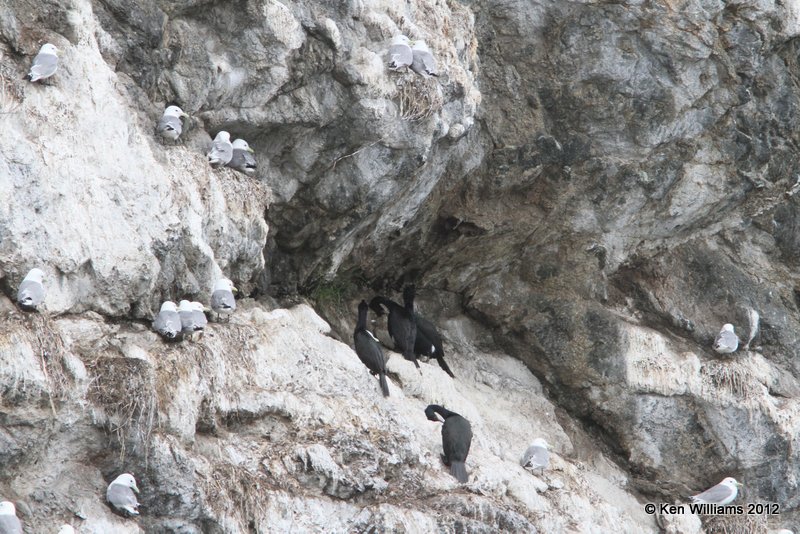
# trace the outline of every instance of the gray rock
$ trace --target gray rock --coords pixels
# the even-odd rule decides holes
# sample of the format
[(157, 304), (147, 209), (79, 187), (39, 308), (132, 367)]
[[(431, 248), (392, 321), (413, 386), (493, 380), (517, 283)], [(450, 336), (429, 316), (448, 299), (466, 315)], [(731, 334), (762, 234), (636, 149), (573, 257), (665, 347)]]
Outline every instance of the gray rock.
[[(596, 3), (494, 0), (439, 4), (422, 0), (389, 8), (371, 2), (220, 2), (212, 0), (121, 2), (18, 0), (0, 11), (3, 97), (0, 184), (8, 209), (0, 211), (0, 287), (10, 296), (33, 259), (53, 274), (46, 304), (52, 317), (20, 317), (7, 302), (0, 382), (6, 414), (0, 456), (12, 471), (0, 481), (0, 493), (33, 495), (43, 479), (19, 477), (20, 466), (62, 464), (50, 451), (67, 450), (98, 464), (65, 466), (57, 484), (80, 487), (73, 509), (85, 509), (97, 533), (133, 529), (96, 508), (97, 482), (110, 472), (139, 471), (154, 493), (143, 498), (144, 530), (203, 531), (292, 529), (348, 531), (377, 524), (422, 530), (559, 530), (636, 531), (655, 527), (628, 490), (667, 502), (723, 478), (708, 468), (736, 469), (750, 500), (781, 502), (785, 522), (795, 521), (800, 498), (792, 485), (799, 463), (788, 414), (798, 390), (797, 190), (797, 8), (794, 3), (690, 1), (678, 9), (650, 2)], [(320, 333), (313, 349), (295, 342), (311, 334), (294, 330), (291, 343), (273, 327), (264, 339), (258, 328), (293, 317), (252, 307), (199, 343), (165, 348), (134, 319), (149, 320), (163, 299), (208, 300), (212, 282), (224, 274), (246, 294), (288, 294), (336, 281), (345, 299), (364, 289), (416, 283), (450, 320), (458, 384), (440, 380), (435, 366), (421, 377), (396, 356), (389, 361), (408, 405), (436, 398), (462, 403), (461, 376), (479, 389), (523, 385), (517, 405), (495, 409), (506, 423), (492, 422), (477, 407), (497, 405), (497, 397), (472, 399), (465, 407), (477, 427), (476, 494), (439, 497), (446, 488), (425, 432), (406, 411), (374, 411), (374, 384)], [(508, 414), (534, 401), (553, 410), (541, 390), (563, 410), (559, 452), (580, 433), (573, 473), (559, 474), (577, 504), (568, 507), (504, 470), (498, 450), (523, 448), (531, 437), (508, 434), (521, 423)], [(445, 76), (430, 81), (385, 71), (385, 43), (400, 32), (429, 43)], [(209, 132), (223, 129), (248, 140), (262, 158), (255, 178), (204, 168)], [(720, 323), (748, 324), (747, 309), (760, 313), (759, 350), (725, 363), (707, 351)], [(21, 85), (27, 61), (45, 41), (65, 51), (51, 86)], [(192, 114), (181, 145), (169, 148), (153, 140), (152, 127), (168, 101)], [(340, 471), (299, 470), (295, 449), (323, 445)], [(46, 531), (57, 524), (50, 510), (35, 511), (30, 529)], [(144, 392), (132, 406), (114, 393), (122, 387)], [(633, 476), (594, 456), (606, 448)], [(423, 511), (385, 503), (409, 499), (432, 504)], [(109, 435), (119, 439), (119, 455), (107, 453)], [(599, 473), (589, 484), (579, 472), (588, 465)], [(481, 325), (464, 327), (464, 313)]]

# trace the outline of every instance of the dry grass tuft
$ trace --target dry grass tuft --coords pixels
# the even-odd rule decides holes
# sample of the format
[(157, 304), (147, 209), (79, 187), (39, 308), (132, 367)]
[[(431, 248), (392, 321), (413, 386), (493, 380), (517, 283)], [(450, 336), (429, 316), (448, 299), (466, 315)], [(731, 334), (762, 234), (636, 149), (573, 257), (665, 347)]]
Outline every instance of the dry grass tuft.
[[(269, 206), (273, 200), (272, 191), (266, 184), (240, 173), (234, 171), (230, 171), (229, 175), (221, 182), (227, 203), (232, 207), (237, 206), (245, 213), (256, 213), (263, 212), (265, 208)], [(256, 160), (260, 157), (256, 153)], [(266, 164), (266, 160), (262, 163)]]
[(38, 314), (30, 316), (36, 330), (35, 346), (37, 350), (42, 370), (48, 382), (51, 407), (55, 416), (55, 409), (52, 399), (53, 393), (58, 398), (64, 398), (68, 392), (71, 381), (68, 375), (65, 362), (66, 347), (63, 337), (53, 329), (53, 322), (48, 316)]
[(8, 77), (5, 72), (0, 72), (0, 115), (17, 113), (21, 106), (23, 95), (20, 85)]
[(222, 327), (214, 329), (214, 333), (217, 338), (217, 342), (224, 347), (234, 347), (234, 350), (226, 351), (225, 356), (228, 363), (234, 365), (228, 365), (227, 368), (234, 368), (243, 373), (248, 377), (246, 382), (249, 386), (253, 383), (251, 378), (256, 371), (256, 365), (252, 355), (257, 349), (257, 343), (260, 338), (258, 329), (252, 326), (236, 324), (227, 324)]
[(158, 407), (156, 395), (154, 370), (150, 364), (143, 360), (105, 355), (99, 357), (87, 366), (94, 379), (89, 390), (89, 399), (104, 409), (108, 417), (108, 430), (116, 436), (120, 446), (120, 460), (124, 461), (129, 442), (134, 446), (133, 451), (140, 444), (144, 446), (144, 454), (146, 460), (150, 447), (152, 433), (157, 423)]
[[(53, 398), (63, 398), (69, 393), (71, 381), (65, 362), (66, 348), (61, 334), (54, 330), (52, 320), (46, 315), (38, 313), (26, 313), (24, 314), (12, 314), (2, 326), (7, 335), (7, 341), (18, 347), (28, 345), (47, 383), (46, 389), (30, 387), (33, 381), (29, 368), (7, 363), (2, 374), (9, 376), (3, 381), (5, 385), (1, 397), (20, 401), (27, 400), (37, 396), (46, 394), (49, 405), (55, 417), (56, 410)], [(16, 323), (15, 327), (10, 323)]]
[(754, 515), (739, 514), (735, 515), (716, 515), (700, 516), (705, 530), (706, 534), (767, 534), (767, 520), (766, 516), (760, 515)]
[(208, 348), (201, 344), (184, 340), (178, 344), (165, 344), (164, 349), (157, 352), (152, 356), (156, 366), (155, 375), (155, 391), (158, 399), (163, 400), (158, 405), (163, 406), (168, 404), (175, 394), (175, 385), (187, 381), (194, 370), (202, 371), (204, 367), (204, 362), (210, 358), (212, 354)]
[(410, 121), (418, 121), (436, 114), (443, 107), (443, 98), (438, 81), (434, 78), (426, 79), (410, 72), (407, 76), (398, 77), (397, 87), (399, 98), (398, 104), (401, 118)]
[(750, 370), (745, 366), (737, 362), (707, 362), (701, 368), (701, 374), (704, 386), (715, 391), (722, 390), (742, 399), (752, 399), (760, 396), (761, 392), (760, 384)]
[[(215, 464), (212, 475), (206, 479), (203, 485), (206, 493), (206, 500), (212, 508), (217, 503), (237, 503), (235, 514), (240, 520), (244, 531), (259, 531), (252, 525), (258, 525), (261, 519), (266, 518), (269, 491), (275, 489), (263, 475), (251, 471), (241, 466), (225, 463)], [(230, 510), (217, 510), (221, 512), (230, 512)]]

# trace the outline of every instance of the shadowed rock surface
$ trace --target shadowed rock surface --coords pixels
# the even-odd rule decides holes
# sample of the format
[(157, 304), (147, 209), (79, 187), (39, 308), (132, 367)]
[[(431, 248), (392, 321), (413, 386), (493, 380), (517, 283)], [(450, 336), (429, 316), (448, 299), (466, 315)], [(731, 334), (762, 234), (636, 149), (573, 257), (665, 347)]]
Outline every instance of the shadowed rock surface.
[[(798, 527), (800, 324), (800, 177), (798, 101), (800, 10), (795, 3), (705, 1), (593, 3), (550, 1), (349, 2), (0, 0), (0, 194), (0, 289), (9, 298), (31, 266), (41, 267), (49, 280), (45, 314), (21, 315), (3, 298), (0, 353), (0, 498), (22, 501), (20, 516), (30, 533), (54, 528), (77, 513), (88, 516), (80, 532), (260, 532), (272, 529), (493, 531), (656, 531), (643, 502), (679, 502), (729, 475), (744, 483), (741, 502), (779, 502), (782, 514), (752, 528)], [(455, 383), (429, 361), (421, 376), (395, 353), (388, 361), (393, 397), (383, 401), (353, 352), (318, 332), (328, 328), (305, 306), (283, 311), (262, 296), (308, 297), (342, 340), (350, 338), (353, 303), (377, 291), (391, 295), (409, 282), (418, 285), (420, 312), (441, 328)], [(166, 348), (144, 328), (163, 300), (208, 300), (214, 281), (224, 275), (258, 301), (198, 342)], [(450, 399), (475, 426), (469, 489), (456, 493), (436, 457), (436, 433), (415, 417), (421, 406)], [(385, 51), (396, 32), (427, 41), (437, 58), (440, 79), (387, 72)], [(256, 177), (207, 168), (205, 154), (214, 135), (223, 129), (248, 140), (259, 158)], [(102, 487), (126, 470), (142, 481), (142, 518), (124, 523), (102, 507)], [(710, 347), (724, 322), (746, 336), (751, 309), (760, 315), (760, 332), (749, 348), (723, 360)], [(554, 443), (554, 472), (539, 480), (515, 464), (534, 434)], [(64, 51), (50, 85), (31, 85), (22, 79), (43, 41)], [(152, 131), (165, 106), (174, 103), (190, 114), (178, 145), (158, 142)], [(698, 518), (674, 516), (666, 531), (698, 532)], [(380, 409), (363, 410), (352, 389)], [(120, 395), (131, 388), (139, 392), (133, 405)]]

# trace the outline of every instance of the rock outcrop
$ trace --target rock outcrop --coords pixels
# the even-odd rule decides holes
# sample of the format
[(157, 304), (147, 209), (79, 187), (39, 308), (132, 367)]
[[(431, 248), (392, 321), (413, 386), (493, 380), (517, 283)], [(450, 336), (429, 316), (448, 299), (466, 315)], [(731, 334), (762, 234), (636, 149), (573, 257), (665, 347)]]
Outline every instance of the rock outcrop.
[[(779, 502), (782, 516), (758, 519), (753, 530), (797, 523), (800, 289), (797, 289), (799, 8), (791, 2), (0, 0), (0, 290), (9, 297), (31, 267), (43, 268), (48, 289), (46, 313), (24, 316), (0, 298), (0, 497), (15, 500), (29, 533), (55, 530), (65, 519), (80, 524), (82, 532), (388, 531), (698, 532), (696, 516), (661, 517), (659, 525), (643, 511), (643, 502), (675, 502), (730, 475), (745, 483), (741, 502)], [(327, 335), (329, 326), (305, 305), (284, 309), (264, 296), (307, 297), (332, 325), (331, 337), (349, 341), (357, 300), (416, 282), (425, 314), (442, 327), (456, 382), (428, 364), (421, 375), (395, 354), (389, 361), (392, 396), (385, 401), (353, 352)], [(143, 327), (165, 299), (207, 300), (214, 283), (222, 275), (256, 300), (244, 302), (231, 325), (212, 325), (204, 339), (166, 346)], [(420, 410), (430, 402), (449, 404), (474, 423), (473, 482), (459, 490), (438, 463), (438, 427), (427, 423)], [(398, 32), (426, 40), (439, 60), (439, 79), (422, 79), (412, 73), (387, 73), (384, 56), (389, 41)], [(260, 163), (255, 177), (209, 168), (205, 160), (210, 139), (221, 129), (248, 140)], [(122, 522), (102, 504), (102, 489), (120, 471), (134, 471), (143, 489), (141, 519)], [(524, 473), (515, 462), (539, 433), (555, 444), (554, 472), (541, 478)], [(46, 86), (21, 80), (42, 42), (63, 49), (59, 71)], [(180, 144), (163, 143), (152, 134), (165, 105), (176, 104), (189, 113)], [(709, 349), (721, 324), (731, 322), (743, 348), (724, 359)], [(760, 318), (756, 338), (744, 348), (755, 311)]]
[[(459, 380), (454, 381), (435, 365), (422, 364), (422, 373), (397, 353), (390, 353), (391, 397), (383, 398), (374, 379), (349, 347), (327, 336), (330, 327), (306, 305), (268, 311), (259, 304), (244, 302), (230, 324), (212, 324), (201, 341), (167, 344), (139, 325), (111, 325), (92, 312), (55, 319), (6, 311), (2, 325), (0, 381), (4, 398), (0, 458), (4, 467), (3, 496), (25, 502), (24, 523), (29, 532), (48, 532), (66, 520), (80, 526), (79, 532), (346, 532), (367, 530), (556, 532), (570, 529), (636, 532), (653, 521), (626, 490), (627, 476), (601, 452), (578, 440), (587, 439), (580, 429), (560, 424), (557, 409), (543, 397), (540, 384), (522, 363), (504, 354), (483, 352), (476, 346), (482, 329), (467, 318), (449, 321), (453, 358), (458, 358)], [(440, 426), (427, 421), (422, 411), (431, 400), (455, 407), (472, 422), (475, 437), (468, 461), (472, 481), (461, 488), (441, 464)], [(140, 490), (141, 517), (135, 520), (116, 517), (103, 503), (105, 485), (122, 471), (135, 473)], [(552, 470), (541, 478), (528, 473), (517, 463), (532, 434), (547, 434), (556, 446)]]

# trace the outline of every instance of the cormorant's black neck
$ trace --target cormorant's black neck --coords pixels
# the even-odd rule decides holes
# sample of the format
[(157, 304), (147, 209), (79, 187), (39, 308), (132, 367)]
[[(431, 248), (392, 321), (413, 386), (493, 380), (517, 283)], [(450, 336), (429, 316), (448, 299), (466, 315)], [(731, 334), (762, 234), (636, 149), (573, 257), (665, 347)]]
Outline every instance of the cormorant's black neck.
[(426, 414), (430, 414), (437, 413), (445, 420), (450, 417), (454, 416), (458, 416), (458, 414), (447, 409), (439, 405), (431, 404), (426, 409)]
[(358, 318), (356, 328), (356, 330), (366, 330), (367, 322), (367, 316), (368, 306), (365, 301), (362, 300), (358, 308)]
[(407, 286), (403, 292), (403, 296), (404, 306), (407, 311), (413, 312), (414, 308), (414, 302), (415, 292), (413, 286)]
[(390, 301), (384, 297), (380, 296), (376, 296), (370, 301), (369, 308), (372, 309), (379, 317), (384, 315), (385, 311), (383, 307), (384, 305), (390, 308)]

